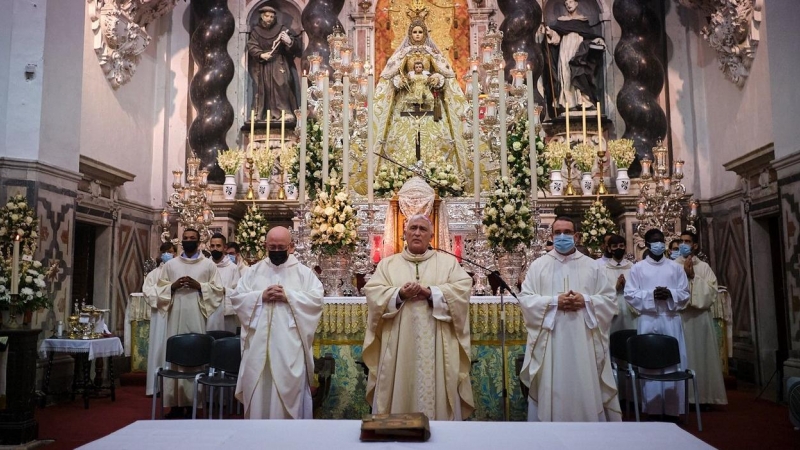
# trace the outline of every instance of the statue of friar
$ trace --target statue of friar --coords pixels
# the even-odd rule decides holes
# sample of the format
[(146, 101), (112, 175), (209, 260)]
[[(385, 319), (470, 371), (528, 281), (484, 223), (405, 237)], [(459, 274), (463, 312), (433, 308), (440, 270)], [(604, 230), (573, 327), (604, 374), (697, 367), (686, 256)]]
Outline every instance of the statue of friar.
[[(259, 9), (260, 21), (252, 27), (247, 44), (249, 59), (248, 69), (254, 84), (252, 105), (255, 110), (257, 120), (280, 120), (282, 110), (286, 111), (285, 115), (288, 122), (295, 122), (294, 112), (298, 107), (296, 92), (296, 71), (293, 58), (300, 57), (302, 49), (302, 40), (286, 26), (277, 22), (277, 12), (273, 7), (265, 6)], [(265, 117), (267, 110), (270, 110), (270, 118)]]

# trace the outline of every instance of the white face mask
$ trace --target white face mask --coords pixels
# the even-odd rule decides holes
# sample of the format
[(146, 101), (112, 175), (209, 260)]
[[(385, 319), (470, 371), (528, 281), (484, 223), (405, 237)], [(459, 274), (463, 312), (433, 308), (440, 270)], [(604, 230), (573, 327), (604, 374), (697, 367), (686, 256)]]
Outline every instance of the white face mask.
[(227, 255), (230, 260), (233, 264), (236, 264), (236, 255), (228, 254), (230, 255)]

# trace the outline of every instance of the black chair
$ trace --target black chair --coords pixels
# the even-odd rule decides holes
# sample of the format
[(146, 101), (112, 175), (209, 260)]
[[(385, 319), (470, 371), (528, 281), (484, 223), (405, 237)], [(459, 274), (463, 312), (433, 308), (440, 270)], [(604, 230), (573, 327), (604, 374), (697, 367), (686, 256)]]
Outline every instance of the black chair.
[[(628, 361), (627, 340), (631, 337), (637, 335), (637, 330), (629, 329), (615, 331), (611, 334), (610, 339), (609, 347), (611, 359), (611, 365), (617, 386), (618, 392), (621, 392), (620, 374), (629, 379), (628, 369), (629, 365)], [(626, 381), (625, 414), (628, 415), (628, 403), (630, 398), (627, 397), (628, 391), (627, 387), (631, 385)]]
[[(154, 388), (151, 419), (155, 420), (156, 402), (159, 392), (163, 393), (163, 381), (164, 377), (179, 380), (193, 380), (197, 374), (204, 372), (205, 366), (210, 362), (211, 348), (215, 340), (212, 336), (206, 334), (192, 333), (173, 335), (167, 340), (166, 351), (166, 362), (170, 364), (170, 369), (158, 368), (155, 373)], [(198, 370), (180, 371), (174, 369), (173, 366), (192, 368), (202, 367)], [(161, 407), (161, 416), (164, 417), (163, 404), (162, 398)]]
[(232, 332), (224, 330), (210, 330), (212, 331), (207, 331), (206, 334), (211, 336), (216, 340), (236, 336), (236, 334)]
[[(220, 388), (219, 395), (219, 418), (223, 419), (223, 409), (225, 388), (232, 389), (236, 387), (241, 360), (241, 343), (238, 335), (215, 340), (211, 349), (209, 368), (207, 372), (197, 374), (194, 378), (194, 395), (192, 415), (192, 419), (196, 419), (199, 384), (208, 386), (209, 390), (207, 397), (208, 401), (208, 409), (207, 416), (209, 420), (213, 417), (214, 388)], [(233, 395), (231, 395), (231, 405), (233, 401)]]
[(318, 385), (316, 389), (312, 388), (312, 403), (314, 410), (320, 407), (329, 394), (332, 383), (332, 376), (335, 372), (335, 361), (331, 353), (327, 353), (322, 357), (318, 358), (314, 358), (314, 372), (317, 376)]
[[(628, 371), (633, 384), (634, 404), (637, 423), (640, 419), (638, 397), (639, 381), (644, 380), (659, 381), (662, 386), (662, 415), (664, 411), (663, 383), (684, 381), (684, 393), (688, 397), (688, 381), (692, 379), (694, 390), (695, 404), (699, 405), (699, 395), (695, 372), (690, 369), (681, 370), (680, 365), (681, 361), (678, 340), (671, 336), (656, 334), (643, 334), (630, 337), (627, 341), (627, 353), (629, 365)], [(652, 374), (648, 373), (642, 373), (639, 369), (658, 370), (663, 370), (672, 366), (678, 366), (678, 370), (673, 372)], [(696, 408), (698, 430), (702, 431), (700, 408)], [(688, 398), (685, 398), (685, 414), (689, 414)]]

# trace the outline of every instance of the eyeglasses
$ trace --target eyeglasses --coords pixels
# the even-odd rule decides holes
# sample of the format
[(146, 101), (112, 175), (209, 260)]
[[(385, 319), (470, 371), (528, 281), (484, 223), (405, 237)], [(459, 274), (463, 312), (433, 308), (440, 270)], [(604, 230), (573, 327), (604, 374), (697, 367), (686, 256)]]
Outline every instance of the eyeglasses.
[(267, 249), (269, 251), (288, 251), (288, 247), (276, 247), (268, 246)]

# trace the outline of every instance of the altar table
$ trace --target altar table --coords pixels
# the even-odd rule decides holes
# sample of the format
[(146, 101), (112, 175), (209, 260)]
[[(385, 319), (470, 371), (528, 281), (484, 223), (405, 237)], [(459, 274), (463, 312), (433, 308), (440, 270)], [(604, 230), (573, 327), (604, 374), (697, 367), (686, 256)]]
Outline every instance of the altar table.
[(599, 448), (660, 450), (665, 449), (711, 449), (711, 447), (674, 424), (653, 422), (589, 423), (468, 422), (431, 422), (431, 439), (425, 443), (359, 442), (360, 420), (238, 420), (198, 421), (184, 420), (180, 421), (138, 421), (107, 436), (81, 447), (86, 450), (192, 449), (196, 450), (249, 448), (289, 450), (323, 448), (327, 450), (347, 450), (361, 448), (375, 450), (405, 449), (470, 450), (538, 448), (536, 449), (576, 449)]
[[(108, 362), (109, 386), (111, 400), (115, 402), (115, 391), (113, 361), (111, 357), (121, 355), (125, 352), (118, 336), (106, 338), (82, 340), (83, 339), (45, 339), (42, 343), (39, 350), (41, 356), (49, 358), (43, 384), (43, 391), (46, 396), (49, 390), (49, 382), (52, 365), (53, 357), (56, 352), (75, 354), (75, 366), (72, 391), (73, 398), (77, 390), (81, 390), (84, 402), (84, 406), (87, 410), (89, 406), (89, 392), (105, 389), (102, 385), (102, 375), (96, 375), (93, 384), (90, 375), (91, 360), (106, 358)], [(82, 383), (78, 382), (80, 365), (83, 369)]]

